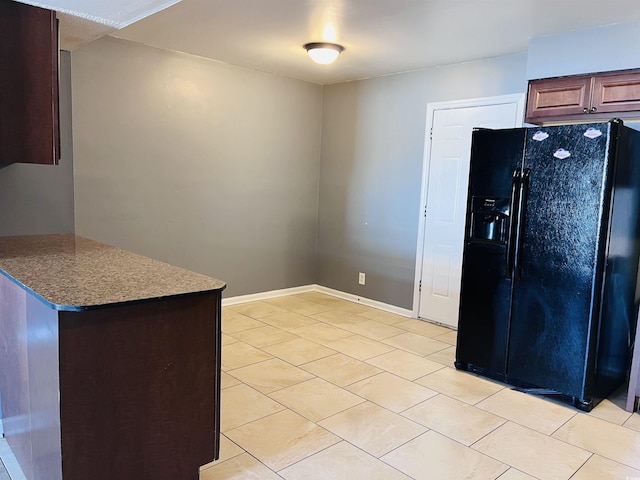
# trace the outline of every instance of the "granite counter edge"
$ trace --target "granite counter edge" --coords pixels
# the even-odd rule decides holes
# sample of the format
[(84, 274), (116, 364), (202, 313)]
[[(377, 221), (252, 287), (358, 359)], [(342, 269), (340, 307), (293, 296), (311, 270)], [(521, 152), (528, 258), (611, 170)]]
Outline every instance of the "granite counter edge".
[(117, 307), (120, 306), (146, 303), (181, 297), (195, 296), (209, 293), (222, 292), (227, 287), (226, 283), (219, 281), (222, 285), (215, 288), (178, 293), (167, 294), (163, 296), (143, 297), (121, 301), (77, 305), (56, 303), (49, 300), (2, 269), (0, 269), (0, 274), (16, 285), (54, 310), (59, 311), (64, 311), (77, 312)]

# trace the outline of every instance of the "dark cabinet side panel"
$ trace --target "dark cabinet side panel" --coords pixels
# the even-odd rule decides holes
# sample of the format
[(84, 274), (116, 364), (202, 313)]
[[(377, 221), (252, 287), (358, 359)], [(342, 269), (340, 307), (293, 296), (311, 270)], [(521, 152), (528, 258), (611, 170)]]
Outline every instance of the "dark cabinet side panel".
[(148, 480), (163, 478), (197, 480), (199, 466), (209, 463), (217, 456), (219, 432), (219, 392), (220, 293), (189, 296), (82, 312), (60, 312), (60, 399), (62, 434), (63, 478), (106, 480), (125, 478)]

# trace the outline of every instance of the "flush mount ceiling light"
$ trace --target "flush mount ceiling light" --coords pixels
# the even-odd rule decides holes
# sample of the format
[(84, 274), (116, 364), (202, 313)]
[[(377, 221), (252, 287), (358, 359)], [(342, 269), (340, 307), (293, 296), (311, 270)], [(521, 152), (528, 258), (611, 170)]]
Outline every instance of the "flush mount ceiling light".
[(312, 43), (308, 43), (303, 46), (313, 61), (320, 64), (328, 64), (333, 63), (344, 49), (344, 47), (338, 44), (322, 42), (314, 42)]

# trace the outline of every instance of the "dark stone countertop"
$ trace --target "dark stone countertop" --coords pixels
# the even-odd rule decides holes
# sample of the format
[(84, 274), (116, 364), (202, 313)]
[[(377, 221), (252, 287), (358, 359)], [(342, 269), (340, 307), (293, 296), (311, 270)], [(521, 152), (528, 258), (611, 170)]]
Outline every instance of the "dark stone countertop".
[(145, 301), (175, 296), (223, 290), (227, 284), (219, 280), (75, 235), (64, 234), (60, 235), (45, 235), (0, 237), (0, 272), (57, 310), (84, 310), (125, 303)]

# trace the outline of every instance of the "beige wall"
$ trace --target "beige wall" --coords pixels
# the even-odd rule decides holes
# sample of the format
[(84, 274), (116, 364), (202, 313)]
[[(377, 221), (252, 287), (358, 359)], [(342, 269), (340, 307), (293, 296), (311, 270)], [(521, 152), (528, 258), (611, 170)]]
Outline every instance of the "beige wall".
[(187, 55), (155, 49), (108, 36), (72, 53), (74, 135), (75, 233), (228, 281), (226, 297), (310, 284), (316, 282), (315, 259), (322, 106), (322, 87)]

